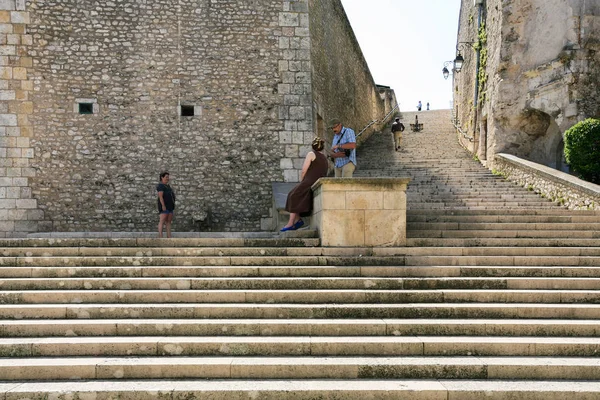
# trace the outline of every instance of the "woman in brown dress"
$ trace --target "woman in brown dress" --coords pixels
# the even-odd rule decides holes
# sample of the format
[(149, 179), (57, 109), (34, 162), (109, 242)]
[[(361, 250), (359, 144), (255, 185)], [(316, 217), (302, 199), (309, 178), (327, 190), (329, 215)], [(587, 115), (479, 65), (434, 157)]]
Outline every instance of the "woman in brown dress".
[(303, 165), (301, 177), (301, 182), (292, 189), (288, 195), (285, 209), (290, 213), (290, 217), (286, 226), (280, 230), (283, 232), (297, 229), (304, 225), (301, 216), (310, 215), (313, 205), (313, 196), (311, 186), (319, 179), (327, 175), (328, 167), (328, 160), (322, 152), (324, 146), (324, 142), (321, 138), (315, 137), (312, 143), (312, 151), (307, 154)]

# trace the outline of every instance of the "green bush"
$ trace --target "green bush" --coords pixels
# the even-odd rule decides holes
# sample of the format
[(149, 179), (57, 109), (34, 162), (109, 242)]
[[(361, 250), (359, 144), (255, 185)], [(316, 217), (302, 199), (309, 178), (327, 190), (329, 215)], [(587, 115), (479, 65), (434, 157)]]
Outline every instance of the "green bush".
[(567, 162), (580, 177), (587, 181), (595, 183), (600, 183), (600, 119), (592, 119), (590, 118), (578, 123), (565, 132), (565, 157)]

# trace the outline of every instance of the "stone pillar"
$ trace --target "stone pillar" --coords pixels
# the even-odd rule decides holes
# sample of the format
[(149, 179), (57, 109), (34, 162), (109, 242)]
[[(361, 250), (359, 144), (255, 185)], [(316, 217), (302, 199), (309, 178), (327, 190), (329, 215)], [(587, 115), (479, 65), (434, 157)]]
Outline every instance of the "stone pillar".
[(279, 48), (281, 52), (279, 63), (279, 72), (281, 81), (277, 89), (281, 97), (282, 102), (279, 108), (279, 118), (283, 123), (284, 130), (279, 133), (279, 143), (284, 146), (285, 152), (280, 164), (285, 182), (299, 182), (304, 158), (311, 149), (311, 143), (314, 136), (312, 105), (312, 95), (311, 41), (309, 27), (309, 11), (308, 0), (283, 1), (283, 9), (279, 16)]
[(33, 131), (29, 118), (33, 111), (31, 96), (33, 84), (29, 77), (33, 62), (28, 50), (32, 44), (32, 37), (27, 32), (30, 16), (24, 0), (0, 0), (0, 237), (22, 236), (29, 232), (37, 231), (38, 220), (42, 219), (41, 211), (37, 210), (37, 201), (31, 197), (30, 178), (34, 176), (35, 172), (30, 163), (35, 154), (30, 142)]
[(322, 247), (393, 247), (406, 245), (406, 189), (410, 179), (406, 178), (322, 178), (313, 185), (314, 201), (313, 224), (319, 232)]

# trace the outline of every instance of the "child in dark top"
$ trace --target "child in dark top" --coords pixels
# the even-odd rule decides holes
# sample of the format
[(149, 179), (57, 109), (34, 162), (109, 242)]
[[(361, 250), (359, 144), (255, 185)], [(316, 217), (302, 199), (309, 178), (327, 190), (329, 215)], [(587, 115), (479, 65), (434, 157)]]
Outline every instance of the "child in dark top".
[(169, 239), (171, 236), (171, 224), (173, 219), (175, 206), (175, 194), (169, 184), (170, 177), (168, 172), (165, 171), (160, 174), (160, 182), (157, 186), (158, 198), (158, 203), (159, 221), (158, 228), (159, 238), (163, 238), (163, 226), (166, 226), (167, 236)]

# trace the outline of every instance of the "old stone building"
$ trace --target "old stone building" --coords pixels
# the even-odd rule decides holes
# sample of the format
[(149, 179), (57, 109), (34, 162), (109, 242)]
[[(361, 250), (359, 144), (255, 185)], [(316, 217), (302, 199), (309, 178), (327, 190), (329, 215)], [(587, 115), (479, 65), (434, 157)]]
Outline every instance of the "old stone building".
[(337, 116), (357, 130), (383, 117), (396, 100), (389, 89), (380, 96), (339, 0), (126, 0), (112, 1), (44, 0), (0, 0), (0, 236), (16, 236), (39, 231), (153, 231), (157, 220), (155, 187), (160, 171), (169, 170), (177, 196), (176, 230), (257, 230), (271, 227), (271, 182), (297, 182), (303, 158), (315, 133), (326, 136), (324, 121)]
[(454, 74), (454, 108), (463, 143), (485, 163), (492, 165), (494, 154), (508, 153), (559, 169), (566, 169), (563, 158), (563, 134), (571, 126), (584, 118), (600, 116), (599, 90), (600, 86), (600, 2), (583, 0), (462, 0), (458, 38), (458, 48), (465, 61), (461, 72)]

